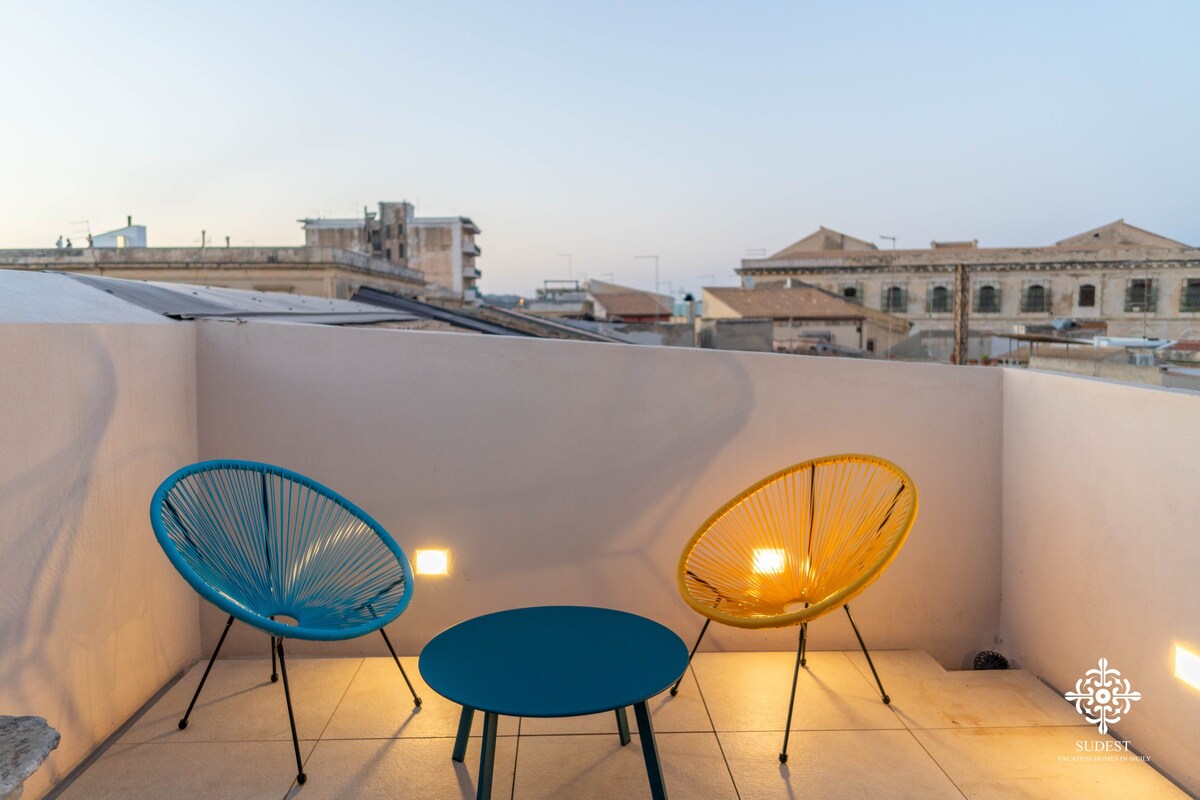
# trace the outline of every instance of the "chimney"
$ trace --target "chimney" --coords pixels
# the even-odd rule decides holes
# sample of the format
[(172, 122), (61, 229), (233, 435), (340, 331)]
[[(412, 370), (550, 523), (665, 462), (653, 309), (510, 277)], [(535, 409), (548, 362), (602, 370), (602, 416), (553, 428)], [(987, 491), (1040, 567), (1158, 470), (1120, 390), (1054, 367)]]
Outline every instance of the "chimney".
[(127, 215), (127, 227), (131, 227), (132, 225), (132, 217), (131, 215)]

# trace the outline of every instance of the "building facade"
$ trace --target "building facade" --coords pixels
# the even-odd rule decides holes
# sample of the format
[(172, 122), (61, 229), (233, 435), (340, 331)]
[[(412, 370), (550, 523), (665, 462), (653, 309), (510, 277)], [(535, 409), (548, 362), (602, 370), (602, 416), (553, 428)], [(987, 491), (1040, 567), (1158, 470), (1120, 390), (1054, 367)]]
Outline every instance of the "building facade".
[(953, 331), (955, 268), (962, 263), (969, 279), (969, 324), (972, 330), (1007, 332), (1044, 329), (1070, 320), (1101, 333), (1117, 336), (1145, 336), (1172, 339), (1200, 339), (1200, 249), (1154, 234), (1120, 220), (1045, 247), (1015, 248), (980, 248), (976, 241), (934, 242), (929, 249), (879, 250), (874, 244), (824, 228), (769, 257), (743, 260), (737, 271), (745, 288), (773, 286), (793, 277), (864, 306), (892, 314), (913, 324), (913, 333)]
[(126, 246), (27, 250), (0, 250), (0, 269), (52, 270), (138, 280), (159, 281), (345, 299), (350, 299), (359, 288), (366, 287), (408, 296), (415, 296), (424, 292), (425, 280), (420, 272), (358, 252), (330, 247), (256, 247), (158, 248)]
[(910, 323), (898, 316), (849, 301), (835, 294), (793, 279), (787, 279), (783, 283), (761, 288), (712, 287), (703, 289), (703, 321), (740, 319), (747, 320), (770, 320), (772, 324), (772, 350), (782, 353), (863, 355), (872, 354), (884, 355), (909, 336)]
[(302, 219), (306, 246), (341, 248), (387, 261), (399, 267), (424, 272), (426, 279), (426, 294), (433, 298), (475, 304), (479, 301), (477, 257), (482, 255), (475, 238), (481, 231), (468, 217), (415, 217), (414, 208), (409, 202), (379, 202), (377, 213), (365, 209), (362, 218), (322, 219)]

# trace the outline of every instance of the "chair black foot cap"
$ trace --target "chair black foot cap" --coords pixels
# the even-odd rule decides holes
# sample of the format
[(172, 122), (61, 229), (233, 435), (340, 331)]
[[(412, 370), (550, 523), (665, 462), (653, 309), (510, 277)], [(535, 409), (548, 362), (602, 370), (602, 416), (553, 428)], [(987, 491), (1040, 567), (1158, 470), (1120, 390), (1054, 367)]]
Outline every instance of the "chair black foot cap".
[(305, 773), (299, 773), (297, 776), (297, 783), (302, 784), (306, 783), (307, 777)]
[(178, 728), (181, 730), (186, 728), (189, 722), (185, 719), (181, 719), (178, 723)]
[(802, 667), (806, 667), (806, 658), (802, 658), (800, 662), (800, 666)]
[(885, 705), (890, 705), (891, 699), (890, 701), (890, 696), (886, 695), (883, 695), (882, 700)]
[(670, 691), (670, 695), (675, 697), (678, 693), (678, 689), (673, 687)]
[(422, 700), (418, 697), (414, 697), (414, 702), (415, 706), (420, 707), (422, 704)]
[(787, 754), (783, 753), (779, 754), (779, 759), (780, 763), (787, 763), (788, 759), (788, 758)]
[(277, 673), (273, 673), (270, 677), (271, 682), (274, 683), (278, 681), (279, 677)]

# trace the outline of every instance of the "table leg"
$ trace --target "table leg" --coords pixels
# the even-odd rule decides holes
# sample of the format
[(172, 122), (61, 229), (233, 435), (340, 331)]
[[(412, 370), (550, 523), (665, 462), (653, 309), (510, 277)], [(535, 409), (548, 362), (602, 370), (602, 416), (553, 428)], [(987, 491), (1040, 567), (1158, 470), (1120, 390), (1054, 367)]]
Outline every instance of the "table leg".
[(646, 702), (642, 701), (634, 705), (635, 716), (637, 721), (642, 748), (653, 800), (666, 800), (667, 796), (660, 760), (655, 740), (649, 711)]
[(473, 719), (474, 709), (463, 705), (462, 709), (452, 757), (453, 761), (462, 762), (464, 760)]
[(615, 710), (621, 747), (630, 743), (631, 739), (626, 709), (625, 707), (621, 707)]
[(481, 746), (481, 758), (477, 792), (477, 800), (490, 800), (491, 794), (498, 722), (498, 715), (487, 711), (484, 718), (483, 739)]

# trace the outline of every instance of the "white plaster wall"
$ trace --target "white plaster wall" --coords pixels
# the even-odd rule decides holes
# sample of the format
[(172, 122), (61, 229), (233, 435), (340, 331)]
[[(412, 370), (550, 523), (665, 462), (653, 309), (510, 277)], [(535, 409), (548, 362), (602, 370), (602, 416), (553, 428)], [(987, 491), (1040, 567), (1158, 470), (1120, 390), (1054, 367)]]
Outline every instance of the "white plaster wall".
[(1061, 691), (1068, 691), (1103, 656), (1143, 695), (1115, 728), (1116, 737), (1153, 756), (1154, 762), (1188, 787), (1200, 787), (1200, 692), (1173, 678), (1176, 642), (1200, 651), (1200, 604), (1197, 587), (1200, 570), (1200, 490), (1200, 394), (1028, 371), (1004, 370), (1003, 553), (1002, 648), (1014, 655), (1020, 665)]
[(26, 797), (37, 798), (63, 777), (183, 667), (199, 656), (198, 603), (155, 543), (147, 512), (155, 486), (172, 470), (195, 459), (195, 328), (186, 324), (0, 324), (0, 576), (0, 714), (44, 716), (63, 736), (57, 752), (26, 784)]
[[(207, 321), (198, 324), (199, 457), (253, 458), (294, 468), (340, 491), (382, 522), (409, 553), (420, 547), (449, 546), (454, 560), (450, 577), (419, 577), (413, 605), (388, 631), (402, 653), (414, 654), (438, 631), (460, 620), (497, 609), (545, 603), (583, 603), (626, 609), (659, 620), (690, 641), (702, 623), (676, 593), (674, 574), (680, 550), (695, 528), (727, 498), (774, 470), (816, 455), (860, 451), (891, 458), (910, 472), (921, 492), (921, 510), (911, 537), (888, 572), (853, 605), (863, 633), (875, 648), (921, 648), (951, 667), (994, 641), (999, 609), (1001, 374), (999, 370), (415, 332)], [(716, 649), (793, 649), (797, 631), (743, 631), (714, 625), (705, 646)], [(844, 615), (829, 615), (809, 631), (816, 649), (854, 647)], [(229, 654), (267, 655), (267, 637), (237, 625), (226, 644)], [(385, 653), (373, 637), (344, 644), (294, 644), (301, 653)], [(223, 615), (205, 603), (201, 613), (205, 649), (214, 646)]]

